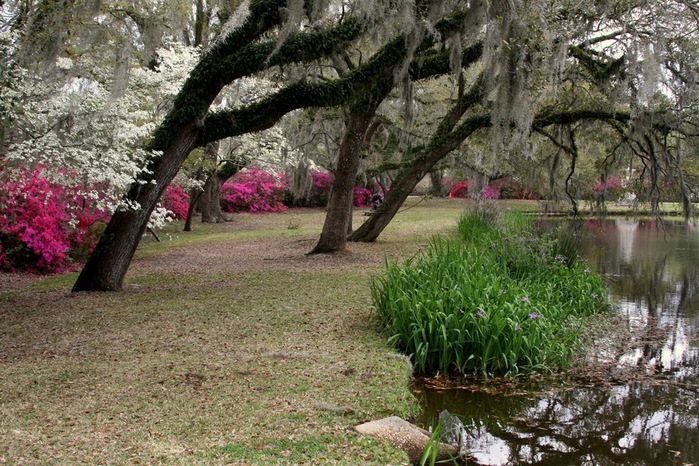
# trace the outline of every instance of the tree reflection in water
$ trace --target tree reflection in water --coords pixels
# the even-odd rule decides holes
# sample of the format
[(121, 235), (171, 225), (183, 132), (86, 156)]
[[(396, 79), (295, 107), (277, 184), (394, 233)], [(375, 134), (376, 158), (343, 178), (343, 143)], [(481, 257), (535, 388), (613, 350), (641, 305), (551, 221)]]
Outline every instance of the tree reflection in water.
[[(644, 465), (699, 464), (699, 343), (696, 336), (699, 323), (699, 232), (683, 224), (658, 224), (654, 221), (586, 221), (583, 249), (584, 255), (591, 266), (607, 277), (611, 296), (618, 308), (624, 328), (619, 329), (620, 346), (610, 366), (618, 373), (614, 383), (600, 382), (582, 386), (556, 385), (550, 382), (524, 393), (507, 394), (494, 390), (419, 390), (425, 408), (421, 422), (428, 424), (443, 408), (460, 415), (467, 430), (466, 446), (474, 452), (475, 464), (506, 465)], [(626, 384), (619, 382), (631, 372), (643, 375)]]

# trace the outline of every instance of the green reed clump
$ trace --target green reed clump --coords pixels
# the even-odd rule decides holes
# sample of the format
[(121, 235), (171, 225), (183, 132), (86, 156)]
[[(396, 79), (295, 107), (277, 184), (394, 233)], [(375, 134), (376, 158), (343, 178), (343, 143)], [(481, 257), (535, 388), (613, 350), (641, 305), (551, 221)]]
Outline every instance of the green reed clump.
[(580, 317), (591, 315), (608, 307), (606, 291), (600, 277), (590, 272), (583, 262), (561, 254), (560, 239), (554, 236), (539, 237), (533, 233), (532, 222), (521, 217), (505, 216), (494, 226), (477, 214), (467, 214), (459, 222), (459, 231), (464, 239), (434, 239), (425, 250), (401, 264), (387, 262), (385, 274), (374, 278), (371, 289), (373, 302), (389, 334), (390, 342), (411, 357), (417, 374), (438, 372), (460, 374), (509, 375), (522, 372), (559, 370), (568, 366), (577, 341)]

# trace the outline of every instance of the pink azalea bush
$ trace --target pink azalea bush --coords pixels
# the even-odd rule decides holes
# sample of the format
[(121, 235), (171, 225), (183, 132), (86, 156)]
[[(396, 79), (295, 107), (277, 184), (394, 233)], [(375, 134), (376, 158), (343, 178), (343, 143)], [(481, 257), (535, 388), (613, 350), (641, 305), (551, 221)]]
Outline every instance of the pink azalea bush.
[(311, 178), (311, 186), (308, 192), (301, 198), (296, 198), (290, 189), (286, 191), (284, 200), (286, 205), (290, 207), (323, 207), (327, 206), (332, 186), (333, 180), (332, 176), (327, 172), (315, 170), (310, 170), (309, 174)]
[(170, 216), (174, 219), (183, 219), (187, 216), (189, 205), (189, 196), (182, 187), (175, 185), (168, 185), (164, 194), (163, 195), (162, 203), (165, 208), (170, 211)]
[(605, 191), (617, 188), (621, 188), (622, 184), (621, 178), (617, 176), (610, 176), (603, 182), (598, 180), (595, 186), (595, 192), (599, 194)]
[[(284, 177), (273, 175), (261, 170), (252, 169), (238, 174), (230, 182), (223, 184), (223, 207), (228, 212), (279, 212), (285, 210), (289, 207), (325, 207), (328, 203), (333, 182), (333, 178), (330, 173), (311, 169), (311, 189), (303, 199), (295, 199), (288, 189), (288, 183)], [(355, 186), (353, 193), (353, 203), (355, 207), (365, 207), (371, 205), (371, 191), (361, 186)]]
[(513, 178), (503, 178), (494, 182), (493, 185), (499, 189), (501, 199), (539, 200), (542, 196), (533, 186), (525, 184)]
[(607, 198), (613, 200), (619, 199), (623, 193), (622, 181), (620, 177), (616, 176), (608, 176), (604, 182), (600, 181), (597, 181), (594, 188), (594, 193), (596, 197), (600, 197), (603, 195)]
[(372, 192), (368, 189), (361, 186), (355, 186), (353, 193), (353, 203), (354, 207), (366, 207), (371, 205), (372, 199)]
[(11, 271), (21, 270), (39, 273), (57, 273), (66, 270), (77, 257), (95, 246), (98, 234), (94, 226), (108, 220), (108, 214), (92, 207), (93, 203), (83, 191), (73, 187), (68, 188), (50, 180), (43, 176), (43, 167), (38, 167), (32, 171), (23, 168), (11, 169), (0, 166), (0, 269)]
[(332, 176), (327, 172), (311, 170), (312, 186), (307, 201), (308, 207), (325, 207), (328, 202), (332, 186), (333, 180)]
[[(469, 182), (466, 180), (453, 183), (450, 189), (448, 197), (451, 198), (469, 198)], [(500, 196), (500, 190), (498, 186), (494, 185), (488, 185), (484, 190), (483, 194), (486, 199), (498, 199)]]
[(470, 183), (466, 180), (452, 183), (449, 189), (448, 198), (469, 198), (468, 188)]
[(222, 206), (225, 212), (249, 212), (253, 213), (264, 212), (281, 212), (288, 209), (282, 202), (285, 189), (288, 185), (282, 176), (270, 173), (257, 169), (248, 169), (238, 173), (229, 181), (222, 186)]

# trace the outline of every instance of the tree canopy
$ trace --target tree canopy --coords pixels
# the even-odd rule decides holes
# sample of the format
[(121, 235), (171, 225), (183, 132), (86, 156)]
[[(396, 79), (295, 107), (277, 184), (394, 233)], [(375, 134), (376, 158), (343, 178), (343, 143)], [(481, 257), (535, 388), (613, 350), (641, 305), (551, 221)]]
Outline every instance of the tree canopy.
[[(290, 0), (131, 2), (6, 0), (2, 5), (2, 90), (0, 96), (1, 151), (13, 163), (80, 166), (86, 159), (112, 182), (120, 172), (123, 197), (73, 290), (119, 290), (132, 257), (163, 192), (195, 148), (277, 126), (285, 116), (300, 117), (302, 109), (338, 108), (336, 155), (330, 154), (336, 179), (326, 224), (315, 252), (342, 250), (345, 240), (374, 241), (418, 183), (451, 153), (483, 177), (522, 176), (522, 170), (539, 170), (550, 176), (550, 198), (576, 200), (576, 168), (592, 166), (600, 180), (625, 168), (657, 210), (665, 185), (673, 183), (689, 216), (695, 187), (696, 87), (698, 7), (692, 1), (605, 2), (417, 0), (413, 2)], [(383, 126), (386, 151), (371, 168), (375, 174), (390, 169), (394, 180), (381, 208), (356, 230), (350, 233), (351, 191), (362, 160), (366, 160), (376, 133)], [(220, 106), (230, 88), (252, 76), (275, 82), (253, 99)], [(591, 164), (583, 162), (594, 151), (599, 159)]]

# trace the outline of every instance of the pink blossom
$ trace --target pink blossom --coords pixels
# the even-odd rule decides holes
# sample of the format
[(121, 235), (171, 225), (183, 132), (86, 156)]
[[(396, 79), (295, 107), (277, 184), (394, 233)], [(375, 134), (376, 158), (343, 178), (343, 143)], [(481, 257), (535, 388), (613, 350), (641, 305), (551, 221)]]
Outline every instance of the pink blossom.
[[(23, 270), (42, 273), (52, 273), (64, 271), (78, 256), (81, 250), (90, 251), (97, 239), (90, 231), (91, 226), (96, 222), (108, 220), (107, 214), (92, 207), (93, 203), (85, 194), (88, 190), (80, 187), (64, 186), (49, 180), (43, 176), (44, 168), (39, 166), (33, 171), (22, 168), (9, 168), (0, 166), (0, 268), (12, 271)], [(63, 173), (69, 179), (71, 173)]]
[(284, 193), (287, 183), (281, 175), (272, 174), (258, 169), (248, 169), (235, 175), (231, 180), (223, 185), (222, 190), (223, 198), (222, 202), (225, 212), (249, 212), (253, 213), (264, 212), (280, 212), (288, 209), (282, 202)]
[(356, 207), (365, 207), (371, 204), (372, 195), (371, 191), (363, 187), (359, 186), (355, 186), (353, 192), (353, 205)]
[(182, 219), (186, 218), (189, 207), (189, 196), (182, 187), (175, 185), (168, 185), (163, 196), (163, 206), (171, 212), (175, 219)]

